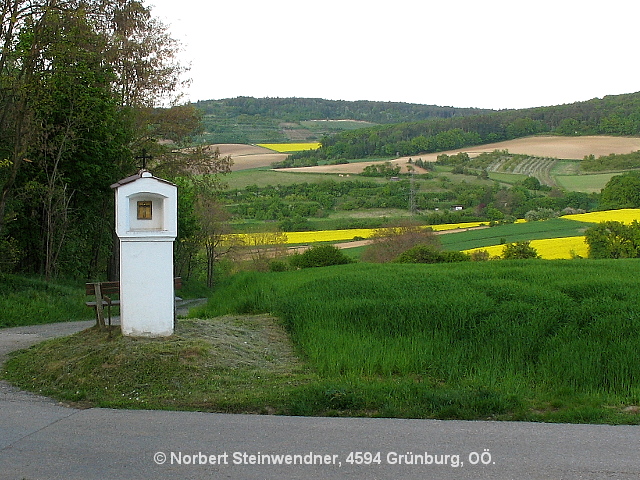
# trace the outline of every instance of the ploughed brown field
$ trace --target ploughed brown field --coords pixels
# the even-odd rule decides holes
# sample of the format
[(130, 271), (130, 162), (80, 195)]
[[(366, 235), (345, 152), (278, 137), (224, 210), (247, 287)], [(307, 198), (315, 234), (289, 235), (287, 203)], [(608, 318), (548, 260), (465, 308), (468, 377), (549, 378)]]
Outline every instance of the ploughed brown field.
[(274, 162), (278, 162), (287, 158), (288, 154), (275, 152), (266, 148), (254, 145), (238, 144), (218, 144), (210, 146), (213, 148), (218, 148), (222, 157), (231, 155), (234, 162), (232, 167), (232, 171), (236, 171), (267, 166)]
[[(640, 137), (584, 136), (580, 137), (536, 136), (435, 153), (423, 154), (397, 158), (391, 161), (405, 167), (410, 157), (414, 160), (420, 158), (424, 161), (435, 161), (438, 155), (445, 153), (450, 155), (465, 151), (472, 157), (484, 152), (491, 152), (495, 150), (507, 150), (511, 153), (524, 154), (562, 159), (573, 159), (582, 160), (584, 156), (592, 154), (596, 157), (613, 153), (621, 154), (640, 150)], [(234, 160), (232, 170), (237, 171), (252, 168), (268, 166), (273, 162), (282, 161), (288, 154), (277, 153), (262, 147), (251, 145), (229, 144), (218, 144), (222, 156), (231, 155)], [(323, 173), (359, 173), (366, 166), (377, 162), (361, 162), (349, 164), (281, 169), (287, 171)]]

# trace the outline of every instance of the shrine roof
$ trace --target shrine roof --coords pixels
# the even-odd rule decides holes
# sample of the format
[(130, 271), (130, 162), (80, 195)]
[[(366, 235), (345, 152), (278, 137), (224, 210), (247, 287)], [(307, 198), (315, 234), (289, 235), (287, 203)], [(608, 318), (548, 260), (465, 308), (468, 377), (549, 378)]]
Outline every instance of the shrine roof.
[(175, 186), (173, 183), (161, 178), (153, 176), (149, 171), (145, 169), (141, 169), (137, 174), (122, 179), (111, 185), (111, 188), (115, 189), (127, 184), (134, 182), (142, 178), (151, 178), (164, 183)]

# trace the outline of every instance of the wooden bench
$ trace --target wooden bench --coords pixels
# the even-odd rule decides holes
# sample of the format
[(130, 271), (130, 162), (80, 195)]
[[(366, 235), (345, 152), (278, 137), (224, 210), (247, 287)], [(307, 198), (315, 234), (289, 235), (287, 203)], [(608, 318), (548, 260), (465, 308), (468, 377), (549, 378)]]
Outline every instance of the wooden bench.
[[(85, 286), (86, 295), (95, 297), (95, 301), (89, 301), (85, 302), (86, 306), (96, 309), (96, 321), (98, 326), (105, 327), (104, 312), (104, 308), (107, 307), (108, 317), (108, 325), (111, 326), (111, 306), (120, 306), (120, 299), (112, 299), (112, 295), (120, 295), (120, 281), (108, 281), (106, 282), (100, 282), (86, 283)], [(180, 289), (182, 286), (182, 278), (177, 276), (174, 280), (174, 289)]]

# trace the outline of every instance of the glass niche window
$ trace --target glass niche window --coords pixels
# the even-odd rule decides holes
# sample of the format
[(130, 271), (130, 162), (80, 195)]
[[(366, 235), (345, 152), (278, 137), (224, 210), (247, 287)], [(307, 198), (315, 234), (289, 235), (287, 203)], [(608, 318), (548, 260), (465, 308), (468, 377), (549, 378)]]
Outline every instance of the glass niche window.
[(152, 201), (147, 200), (143, 201), (137, 201), (137, 220), (152, 220), (153, 210), (152, 205)]

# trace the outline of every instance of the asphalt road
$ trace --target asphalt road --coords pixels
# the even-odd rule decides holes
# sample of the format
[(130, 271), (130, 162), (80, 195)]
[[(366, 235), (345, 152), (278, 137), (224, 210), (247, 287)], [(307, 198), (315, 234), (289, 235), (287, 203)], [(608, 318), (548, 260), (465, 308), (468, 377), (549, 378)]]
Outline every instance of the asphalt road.
[[(573, 425), (506, 422), (286, 417), (155, 411), (68, 408), (46, 398), (19, 391), (5, 382), (0, 382), (0, 480), (234, 479), (243, 480), (280, 479), (410, 479), (640, 479), (640, 426)], [(66, 335), (90, 326), (93, 322), (74, 323), (0, 329), (0, 362), (12, 351), (55, 336)]]

